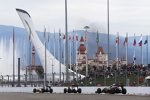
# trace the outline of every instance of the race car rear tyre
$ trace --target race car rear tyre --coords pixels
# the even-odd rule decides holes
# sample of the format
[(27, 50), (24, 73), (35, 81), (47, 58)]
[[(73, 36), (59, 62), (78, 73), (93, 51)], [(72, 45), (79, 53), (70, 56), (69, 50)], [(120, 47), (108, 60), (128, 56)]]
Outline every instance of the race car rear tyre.
[(110, 94), (115, 94), (115, 89), (112, 89), (108, 91)]
[(69, 93), (73, 92), (72, 91), (69, 87), (68, 92)]
[(102, 92), (100, 88), (98, 88), (96, 93), (100, 94)]
[(45, 92), (49, 92), (48, 87), (47, 89), (46, 87)]
[(127, 92), (128, 91), (124, 88), (122, 88), (122, 94), (126, 94)]
[(107, 88), (105, 88), (101, 91), (104, 93), (107, 93), (108, 92)]
[(64, 89), (64, 93), (67, 93), (67, 89), (65, 87)]
[(34, 88), (33, 91), (33, 93), (36, 93), (36, 88)]
[(43, 87), (41, 90), (41, 93), (44, 93), (45, 91), (45, 89)]
[(83, 92), (82, 91), (80, 87), (77, 91), (79, 93)]
[(77, 90), (73, 89), (72, 91), (73, 93), (77, 93)]
[(52, 93), (53, 93), (53, 89), (50, 89), (49, 92)]

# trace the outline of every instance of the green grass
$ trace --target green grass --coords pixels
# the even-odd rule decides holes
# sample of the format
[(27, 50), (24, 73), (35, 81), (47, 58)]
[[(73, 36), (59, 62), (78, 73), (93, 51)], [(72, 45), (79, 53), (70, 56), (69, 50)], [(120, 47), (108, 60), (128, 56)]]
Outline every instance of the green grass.
[[(92, 85), (98, 85), (98, 84), (102, 86), (107, 85), (105, 86), (113, 85), (111, 84), (115, 83), (115, 77), (113, 76), (112, 76), (108, 78), (106, 77), (105, 79), (102, 75), (101, 77), (96, 77), (96, 80), (93, 76), (91, 79), (93, 80), (87, 80), (87, 79), (83, 81), (84, 85), (91, 85), (90, 82), (92, 82)], [(133, 74), (129, 75), (127, 75), (127, 79), (129, 80), (129, 84), (131, 85), (135, 84), (133, 85), (138, 85), (138, 79), (137, 75)], [(116, 83), (123, 83), (121, 84), (126, 85), (126, 76), (124, 75), (116, 75), (116, 79)], [(139, 85), (143, 85), (144, 84), (144, 80), (140, 81), (139, 80)]]

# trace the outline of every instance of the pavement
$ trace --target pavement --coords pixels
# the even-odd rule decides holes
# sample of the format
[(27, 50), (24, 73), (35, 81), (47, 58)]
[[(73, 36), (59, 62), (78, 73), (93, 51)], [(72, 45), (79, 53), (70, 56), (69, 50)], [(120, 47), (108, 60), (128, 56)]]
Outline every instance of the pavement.
[(102, 94), (58, 94), (54, 93), (54, 94), (45, 93), (41, 94), (43, 93), (0, 93), (0, 100), (150, 100), (150, 96), (142, 96), (126, 95), (118, 95)]

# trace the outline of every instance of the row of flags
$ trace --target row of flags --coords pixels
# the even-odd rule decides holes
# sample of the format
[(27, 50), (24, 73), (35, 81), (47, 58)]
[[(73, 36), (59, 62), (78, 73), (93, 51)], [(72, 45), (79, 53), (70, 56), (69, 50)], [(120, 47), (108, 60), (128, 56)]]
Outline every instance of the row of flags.
[[(77, 36), (72, 35), (72, 36), (70, 35), (69, 34), (68, 39), (74, 41), (74, 39), (75, 37), (77, 42), (78, 40), (78, 34), (75, 35)], [(128, 45), (128, 36), (126, 36), (124, 41), (123, 43), (124, 47), (126, 45)], [(65, 40), (66, 38), (65, 34), (63, 34), (59, 33), (59, 38), (61, 38)], [(142, 34), (138, 43), (140, 47), (141, 46), (142, 46), (143, 41), (142, 38)], [(120, 44), (119, 43), (119, 35), (117, 35), (116, 40), (116, 45)], [(136, 39), (134, 36), (133, 46), (136, 46), (137, 44)], [(99, 41), (98, 31), (97, 33), (96, 42), (100, 42)], [(147, 37), (144, 43), (145, 44), (149, 43), (148, 42), (148, 38)], [(50, 37), (49, 33), (48, 36), (48, 42), (50, 38)], [(85, 36), (85, 40), (86, 42), (86, 38)], [(54, 37), (55, 37), (55, 36), (54, 35)]]
[[(77, 33), (76, 36), (72, 35), (73, 36), (69, 35), (68, 39), (74, 41), (74, 39), (75, 37), (77, 42), (79, 40), (78, 35)], [(66, 35), (64, 34), (59, 33), (59, 38), (65, 40), (66, 40)], [(49, 34), (48, 37), (48, 41), (50, 37), (50, 36)], [(55, 34), (54, 37), (55, 39)]]
[[(143, 64), (143, 58), (142, 45), (145, 44), (143, 45), (147, 44), (147, 59), (148, 59), (148, 34), (147, 36), (144, 43), (143, 44), (142, 34), (141, 34), (138, 44), (141, 48), (141, 64)], [(126, 61), (128, 61), (128, 34), (126, 34), (126, 36), (124, 40), (123, 45), (126, 46)], [(134, 35), (134, 39), (133, 44), (134, 48), (133, 57), (133, 64), (135, 65), (136, 58), (135, 53), (135, 47), (137, 44), (135, 36), (135, 33)], [(116, 40), (116, 59), (118, 58), (117, 54), (118, 56), (118, 51), (117, 51), (119, 43), (119, 33), (117, 33)], [(129, 62), (126, 62), (126, 66), (128, 63)], [(147, 64), (148, 64), (148, 60), (147, 60)]]
[[(126, 36), (124, 41), (123, 43), (124, 47), (126, 45), (128, 45), (128, 37)], [(142, 38), (142, 34), (138, 43), (140, 47), (141, 45), (142, 47), (143, 43), (142, 40), (143, 42)], [(119, 36), (117, 34), (116, 41), (116, 45), (120, 44), (119, 43)], [(136, 46), (138, 44), (136, 42), (136, 38), (134, 36), (133, 46)], [(146, 38), (144, 44), (147, 44), (148, 42), (148, 38)]]

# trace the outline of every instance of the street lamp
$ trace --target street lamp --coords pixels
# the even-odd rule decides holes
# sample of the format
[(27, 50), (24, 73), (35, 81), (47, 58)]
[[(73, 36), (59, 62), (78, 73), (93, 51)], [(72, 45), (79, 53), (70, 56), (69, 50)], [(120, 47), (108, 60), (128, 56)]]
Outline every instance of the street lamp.
[(66, 81), (68, 85), (69, 74), (69, 70), (68, 72), (69, 67), (68, 60), (68, 25), (67, 12), (67, 0), (65, 0), (65, 30), (66, 40), (66, 44), (65, 48), (66, 56), (65, 54), (66, 58), (66, 63), (65, 61), (66, 65)]
[(109, 51), (110, 53), (109, 48), (109, 0), (107, 0), (107, 25), (108, 37), (108, 62), (107, 60), (108, 64), (107, 62), (107, 67), (109, 67)]

